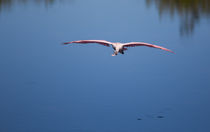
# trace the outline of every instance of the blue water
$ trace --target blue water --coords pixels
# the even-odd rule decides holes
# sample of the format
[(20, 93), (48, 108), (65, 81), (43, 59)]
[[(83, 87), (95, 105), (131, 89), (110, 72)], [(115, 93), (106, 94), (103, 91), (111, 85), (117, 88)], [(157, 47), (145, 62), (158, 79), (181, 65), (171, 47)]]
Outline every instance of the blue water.
[[(194, 25), (193, 30), (181, 27), (183, 20), (179, 13), (171, 14), (166, 12), (160, 15), (157, 2), (148, 4), (146, 0), (108, 0), (104, 1), (88, 0), (39, 1), (3, 0), (0, 6), (0, 117), (0, 132), (7, 132), (209, 132), (210, 107), (209, 103), (210, 97), (210, 51), (210, 22), (207, 14), (201, 12), (199, 19)], [(112, 57), (113, 49), (96, 44), (84, 45), (61, 45), (64, 42), (85, 39), (101, 39), (116, 42), (123, 42), (138, 41), (156, 44), (172, 50), (177, 54), (173, 54), (158, 49), (143, 47), (130, 48), (122, 55)]]

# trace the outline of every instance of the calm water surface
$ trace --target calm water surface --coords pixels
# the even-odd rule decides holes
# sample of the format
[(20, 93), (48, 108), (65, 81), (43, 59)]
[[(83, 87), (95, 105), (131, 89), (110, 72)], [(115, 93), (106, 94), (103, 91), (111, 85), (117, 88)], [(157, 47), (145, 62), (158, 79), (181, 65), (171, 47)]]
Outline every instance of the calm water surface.
[[(92, 0), (20, 0), (0, 0), (0, 117), (0, 132), (7, 132), (130, 132), (209, 132), (210, 102), (210, 51), (210, 22), (209, 18), (210, 12), (209, 0), (181, 0), (167, 0), (108, 0), (104, 1)], [(60, 43), (67, 41), (80, 40), (82, 39), (104, 39), (110, 41), (119, 42), (140, 41), (157, 44), (173, 50), (177, 54), (172, 54), (161, 50), (145, 47), (131, 48), (122, 55), (112, 57), (112, 49), (95, 44), (65, 46)]]

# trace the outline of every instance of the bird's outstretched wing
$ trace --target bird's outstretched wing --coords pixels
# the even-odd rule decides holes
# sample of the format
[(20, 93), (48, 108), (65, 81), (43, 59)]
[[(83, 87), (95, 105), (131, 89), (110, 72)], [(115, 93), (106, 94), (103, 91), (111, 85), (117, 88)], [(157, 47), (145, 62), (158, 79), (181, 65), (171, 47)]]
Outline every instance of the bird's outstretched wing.
[(158, 48), (169, 52), (174, 53), (174, 52), (166, 48), (156, 45), (142, 42), (128, 42), (130, 43), (125, 43), (124, 42), (123, 47), (129, 47), (142, 46), (146, 46), (156, 48)]
[(80, 40), (78, 41), (65, 42), (64, 44), (78, 43), (86, 44), (87, 43), (96, 43), (109, 47), (112, 43), (105, 40)]

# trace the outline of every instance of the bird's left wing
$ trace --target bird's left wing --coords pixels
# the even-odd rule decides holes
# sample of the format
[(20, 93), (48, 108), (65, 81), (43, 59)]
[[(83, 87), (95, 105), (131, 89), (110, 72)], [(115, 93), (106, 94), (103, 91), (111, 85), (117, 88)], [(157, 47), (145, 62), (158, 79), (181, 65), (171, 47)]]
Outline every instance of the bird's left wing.
[(108, 47), (111, 45), (109, 44), (113, 44), (111, 42), (104, 40), (81, 40), (77, 41), (65, 42), (64, 44), (78, 43), (84, 43), (82, 44), (91, 43), (97, 43)]
[(158, 48), (169, 52), (174, 53), (174, 52), (166, 48), (156, 45), (142, 42), (128, 42), (130, 43), (125, 43), (124, 42), (123, 47), (129, 47), (142, 46), (146, 46), (156, 48)]

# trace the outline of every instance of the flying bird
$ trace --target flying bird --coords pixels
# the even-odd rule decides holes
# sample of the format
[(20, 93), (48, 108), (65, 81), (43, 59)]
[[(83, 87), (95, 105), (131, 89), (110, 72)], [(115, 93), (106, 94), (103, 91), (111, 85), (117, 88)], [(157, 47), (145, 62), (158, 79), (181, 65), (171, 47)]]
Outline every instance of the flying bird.
[(77, 41), (65, 42), (64, 44), (80, 43), (83, 44), (91, 43), (95, 43), (100, 44), (105, 46), (110, 47), (110, 44), (114, 50), (114, 54), (113, 52), (112, 56), (116, 56), (119, 53), (124, 54), (124, 51), (127, 50), (127, 47), (143, 46), (145, 46), (154, 48), (158, 48), (169, 52), (174, 53), (174, 52), (168, 49), (157, 45), (141, 42), (135, 42), (123, 43), (115, 42), (111, 42), (104, 40), (79, 40)]

